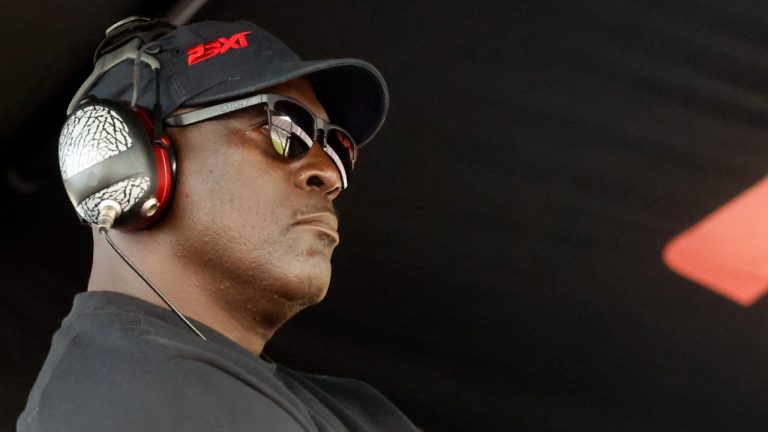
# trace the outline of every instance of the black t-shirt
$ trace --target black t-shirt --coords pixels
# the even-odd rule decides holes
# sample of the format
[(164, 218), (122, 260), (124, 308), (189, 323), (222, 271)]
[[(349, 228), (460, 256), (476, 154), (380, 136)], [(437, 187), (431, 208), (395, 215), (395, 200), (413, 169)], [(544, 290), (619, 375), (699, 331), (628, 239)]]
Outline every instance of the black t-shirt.
[(367, 384), (355, 380), (299, 373), (257, 357), (221, 334), (201, 323), (195, 323), (208, 340), (204, 341), (192, 332), (170, 311), (133, 297), (111, 292), (90, 292), (77, 295), (72, 310), (54, 336), (50, 353), (29, 396), (26, 408), (17, 421), (18, 431), (147, 431), (263, 431), (267, 432), (342, 431), (418, 431), (407, 418), (381, 394)]

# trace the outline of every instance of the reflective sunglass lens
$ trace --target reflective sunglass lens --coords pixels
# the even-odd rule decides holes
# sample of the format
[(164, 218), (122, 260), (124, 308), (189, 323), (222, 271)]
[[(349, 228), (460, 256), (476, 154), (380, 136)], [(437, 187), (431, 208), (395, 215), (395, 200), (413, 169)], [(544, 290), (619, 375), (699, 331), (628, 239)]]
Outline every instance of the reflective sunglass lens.
[[(280, 154), (291, 159), (298, 158), (308, 151), (313, 146), (316, 130), (316, 124), (315, 115), (308, 109), (294, 102), (284, 100), (280, 100), (275, 102), (270, 112), (271, 116), (271, 129), (270, 133), (275, 150)], [(342, 129), (330, 125), (325, 131), (324, 143), (324, 150), (338, 168), (341, 174), (343, 187), (347, 187), (347, 174), (353, 169), (356, 158), (357, 147), (350, 135)]]
[(270, 117), (270, 136), (274, 149), (281, 155), (290, 159), (296, 159), (308, 151), (312, 144), (312, 138), (287, 115), (280, 115), (274, 112)]
[(351, 171), (354, 167), (354, 163), (356, 159), (356, 146), (350, 136), (343, 130), (336, 128), (332, 128), (327, 131), (326, 141), (329, 146), (338, 154), (344, 164), (347, 171)]
[(279, 100), (274, 103), (274, 112), (278, 115), (289, 117), (299, 128), (305, 131), (308, 136), (314, 137), (315, 125), (314, 115), (304, 107), (292, 102), (283, 100)]

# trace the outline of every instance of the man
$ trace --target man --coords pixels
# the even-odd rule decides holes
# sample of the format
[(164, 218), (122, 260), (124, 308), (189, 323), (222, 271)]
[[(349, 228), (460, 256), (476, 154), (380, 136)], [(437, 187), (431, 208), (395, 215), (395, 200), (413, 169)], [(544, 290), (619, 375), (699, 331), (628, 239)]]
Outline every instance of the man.
[[(148, 23), (127, 23), (110, 32), (120, 34), (126, 26), (139, 26), (127, 36), (105, 41), (100, 58), (112, 58), (139, 34), (143, 40), (127, 61), (97, 63), (97, 70), (72, 103), (73, 111), (62, 133), (60, 153), (64, 181), (81, 217), (94, 225), (93, 266), (87, 292), (77, 295), (72, 310), (53, 339), (52, 348), (16, 427), (21, 431), (410, 431), (417, 430), (400, 411), (370, 386), (354, 380), (304, 374), (279, 366), (261, 355), (265, 344), (279, 327), (300, 310), (323, 299), (330, 280), (332, 252), (340, 240), (332, 202), (347, 185), (356, 154), (355, 141), (363, 145), (378, 131), (387, 109), (387, 93), (382, 77), (373, 67), (357, 59), (303, 62), (281, 42), (251, 23), (208, 22), (159, 31)], [(121, 155), (102, 157), (99, 152), (71, 155), (97, 136), (118, 134), (113, 120), (95, 125), (91, 115), (96, 108), (120, 111), (108, 101), (131, 101), (131, 109), (151, 108), (155, 123), (152, 151), (174, 153), (177, 168), (172, 201), (162, 202), (160, 191), (129, 202), (119, 202), (135, 189), (116, 192), (112, 183), (91, 194), (96, 179), (77, 185), (77, 176), (104, 165), (98, 174), (106, 177), (123, 166), (110, 165)], [(83, 204), (98, 198), (96, 214), (89, 214)], [(84, 184), (90, 187), (87, 198), (75, 198)], [(159, 139), (162, 120), (170, 140)]]

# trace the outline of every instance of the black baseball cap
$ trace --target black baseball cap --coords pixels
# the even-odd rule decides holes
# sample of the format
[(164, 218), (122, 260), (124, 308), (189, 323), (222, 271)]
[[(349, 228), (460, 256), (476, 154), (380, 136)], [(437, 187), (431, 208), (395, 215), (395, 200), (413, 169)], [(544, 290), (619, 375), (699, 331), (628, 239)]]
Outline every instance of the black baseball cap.
[[(385, 119), (389, 102), (386, 84), (380, 72), (372, 65), (362, 60), (349, 58), (320, 60), (303, 60), (281, 40), (251, 22), (244, 21), (230, 22), (206, 21), (179, 27), (159, 37), (145, 53), (159, 60), (159, 94), (163, 119), (179, 107), (205, 104), (237, 98), (301, 77), (307, 77), (312, 84), (318, 99), (326, 110), (332, 122), (348, 130), (357, 143), (362, 146), (376, 134)], [(120, 101), (131, 101), (134, 90), (134, 60), (124, 60), (109, 68), (92, 83), (82, 99), (89, 97)], [(156, 106), (155, 75), (148, 65), (142, 64), (138, 81), (137, 104), (149, 108)]]

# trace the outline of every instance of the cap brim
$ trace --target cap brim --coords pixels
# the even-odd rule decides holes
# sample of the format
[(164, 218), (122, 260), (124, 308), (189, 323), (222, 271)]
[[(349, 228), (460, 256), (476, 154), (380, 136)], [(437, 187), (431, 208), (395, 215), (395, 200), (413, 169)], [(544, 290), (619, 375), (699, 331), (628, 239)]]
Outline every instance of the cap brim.
[(373, 65), (359, 59), (338, 59), (332, 60), (301, 61), (284, 63), (270, 70), (267, 76), (257, 71), (233, 71), (236, 78), (221, 82), (182, 102), (182, 105), (199, 105), (239, 97), (301, 77), (306, 76), (312, 83), (317, 97), (327, 112), (331, 122), (345, 128), (360, 146), (366, 144), (377, 133), (384, 121), (388, 110), (389, 98), (386, 84), (381, 74)]

